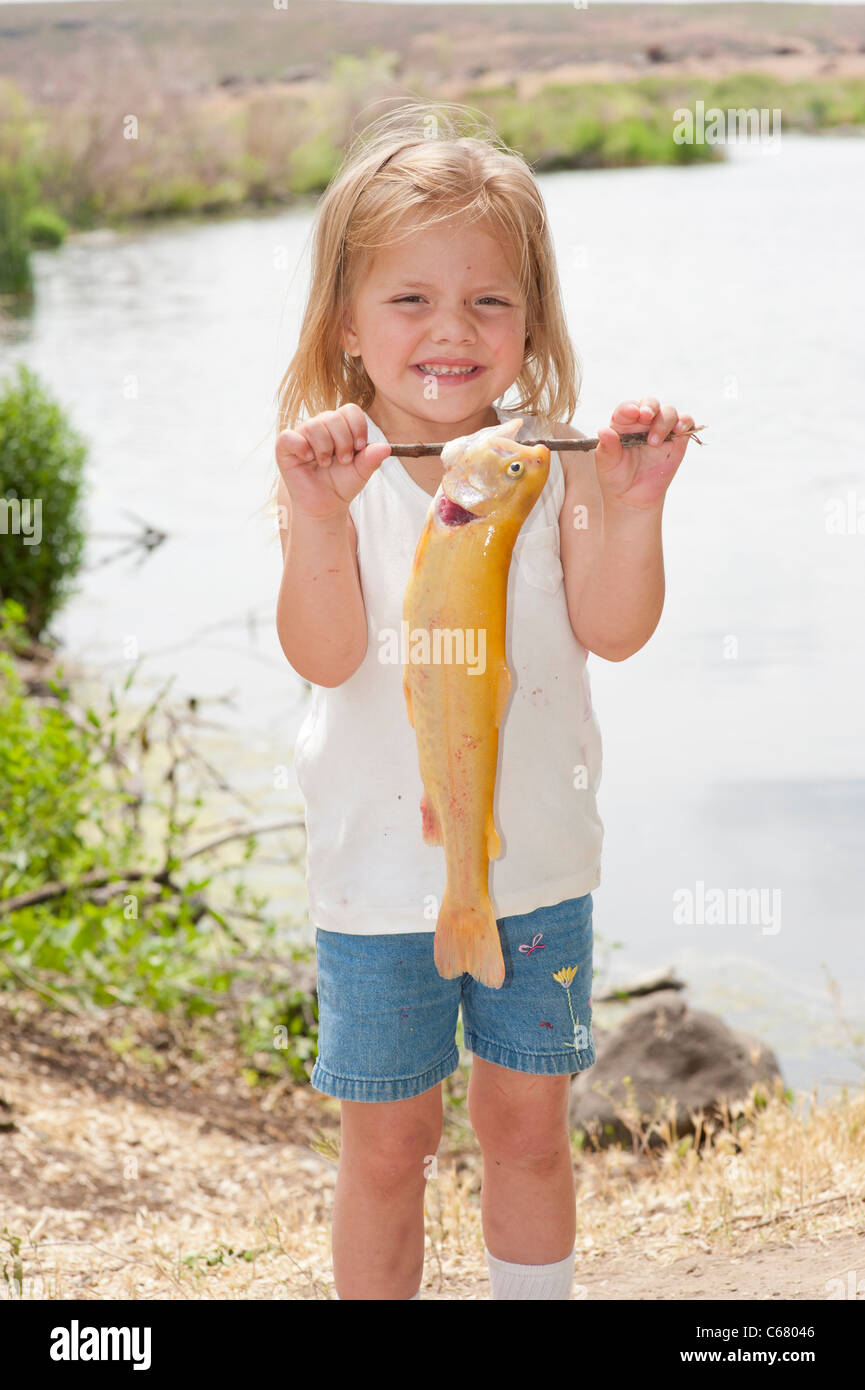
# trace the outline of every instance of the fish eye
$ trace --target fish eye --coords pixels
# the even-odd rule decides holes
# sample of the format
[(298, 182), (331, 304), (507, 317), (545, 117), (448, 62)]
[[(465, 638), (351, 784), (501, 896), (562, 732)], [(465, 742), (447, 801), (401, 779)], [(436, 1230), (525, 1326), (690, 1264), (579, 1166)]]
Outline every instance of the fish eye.
[(518, 459), (514, 459), (507, 466), (507, 472), (513, 477), (521, 477), (525, 470), (525, 465), (523, 461)]

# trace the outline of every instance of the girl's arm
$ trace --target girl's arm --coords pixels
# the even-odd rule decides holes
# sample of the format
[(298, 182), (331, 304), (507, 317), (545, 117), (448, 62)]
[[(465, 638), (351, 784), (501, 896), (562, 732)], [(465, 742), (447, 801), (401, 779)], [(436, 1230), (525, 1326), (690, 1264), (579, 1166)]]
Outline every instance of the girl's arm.
[(585, 649), (610, 661), (621, 661), (634, 654), (648, 641), (660, 620), (665, 594), (660, 512), (631, 515), (604, 507), (592, 464), (593, 454), (575, 456), (581, 461), (570, 472), (560, 519), (562, 560), (571, 628)]
[(283, 572), (278, 596), (276, 621), (279, 640), (286, 658), (297, 673), (310, 682), (329, 687), (340, 685), (356, 671), (366, 654), (368, 628), (356, 556), (356, 531), (346, 506), (345, 514), (320, 518), (292, 511), (290, 497), (282, 476), (278, 481), (277, 502), (283, 560)]
[[(565, 496), (560, 514), (561, 550), (569, 615), (574, 634), (586, 649), (610, 661), (622, 661), (643, 647), (659, 624), (665, 596), (661, 519), (666, 490), (684, 454), (688, 440), (622, 450), (618, 433), (636, 429), (658, 430), (661, 441), (680, 419), (682, 430), (694, 426), (690, 416), (680, 416), (672, 405), (661, 408), (654, 398), (646, 398), (639, 406), (629, 401), (613, 412), (614, 427), (599, 431), (600, 446), (591, 454), (567, 455)], [(586, 437), (569, 426), (558, 426), (566, 436)]]
[(283, 556), (283, 572), (277, 603), (277, 631), (284, 654), (297, 673), (314, 684), (329, 687), (340, 685), (358, 669), (366, 654), (368, 626), (357, 560), (357, 535), (348, 507), (390, 450), (388, 443), (367, 444), (366, 415), (357, 404), (347, 403), (336, 410), (326, 411), (281, 432), (275, 444), (278, 469), (277, 512)]

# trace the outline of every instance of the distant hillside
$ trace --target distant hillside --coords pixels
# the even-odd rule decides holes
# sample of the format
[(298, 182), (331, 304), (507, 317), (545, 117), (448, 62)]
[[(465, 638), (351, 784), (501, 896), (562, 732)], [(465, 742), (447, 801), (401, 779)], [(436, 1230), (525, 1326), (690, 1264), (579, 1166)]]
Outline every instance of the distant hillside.
[(865, 73), (865, 7), (844, 5), (589, 5), (585, 10), (566, 5), (464, 5), (348, 3), (343, 0), (287, 0), (284, 9), (254, 0), (141, 0), (131, 3), (98, 2), (0, 7), (0, 71), (40, 101), (66, 101), (74, 89), (78, 62), (111, 64), (112, 56), (139, 59), (145, 67), (163, 70), (170, 55), (173, 81), (187, 90), (255, 82), (322, 80), (332, 54), (362, 54), (375, 47), (399, 56), (398, 76), (419, 72), (444, 86), (531, 72), (549, 76), (561, 67), (599, 67), (598, 78), (641, 72), (761, 70), (796, 79), (817, 75)]

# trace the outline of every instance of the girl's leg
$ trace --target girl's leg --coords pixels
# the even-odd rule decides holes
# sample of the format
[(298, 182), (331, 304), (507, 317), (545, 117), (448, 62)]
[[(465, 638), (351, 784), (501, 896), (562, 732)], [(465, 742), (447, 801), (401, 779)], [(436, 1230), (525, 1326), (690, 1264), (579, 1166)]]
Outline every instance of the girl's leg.
[(424, 1196), (428, 1158), (437, 1152), (442, 1130), (441, 1082), (415, 1098), (391, 1102), (341, 1102), (341, 1147), (334, 1201), (332, 1239), (334, 1277), (339, 1300), (410, 1300), (421, 1286), (424, 1257)]
[(569, 1076), (523, 1074), (473, 1055), (467, 1098), (468, 1113), (483, 1153), (484, 1165), (481, 1197), (483, 1230), (487, 1249), (498, 1260), (523, 1265), (546, 1265), (563, 1260), (574, 1250), (576, 1225), (575, 1194), (568, 1124)]

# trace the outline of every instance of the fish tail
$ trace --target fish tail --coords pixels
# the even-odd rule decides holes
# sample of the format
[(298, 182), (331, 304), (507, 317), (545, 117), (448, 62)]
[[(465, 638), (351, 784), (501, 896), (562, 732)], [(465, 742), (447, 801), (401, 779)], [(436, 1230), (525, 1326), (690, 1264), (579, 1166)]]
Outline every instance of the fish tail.
[(454, 978), (466, 972), (481, 983), (492, 988), (500, 988), (504, 980), (505, 966), (501, 948), (498, 925), (489, 898), (483, 905), (467, 906), (453, 900), (446, 891), (438, 918), (434, 942), (434, 960), (439, 973), (445, 979)]

